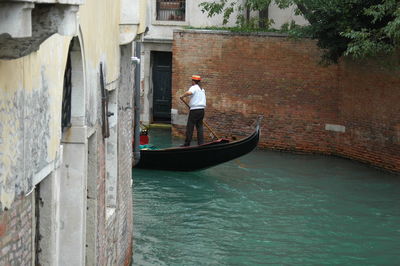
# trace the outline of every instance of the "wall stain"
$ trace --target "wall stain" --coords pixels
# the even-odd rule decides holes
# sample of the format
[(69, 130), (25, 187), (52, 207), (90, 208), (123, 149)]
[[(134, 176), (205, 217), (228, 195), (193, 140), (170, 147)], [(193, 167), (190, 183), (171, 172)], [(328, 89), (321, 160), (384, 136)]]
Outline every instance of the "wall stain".
[(25, 89), (3, 90), (1, 87), (2, 95), (0, 99), (0, 205), (0, 209), (9, 208), (16, 197), (29, 191), (33, 188), (32, 182), (34, 175), (47, 165), (47, 148), (50, 138), (50, 118), (49, 89), (44, 74), (44, 69), (42, 69), (42, 84), (40, 88), (29, 91)]

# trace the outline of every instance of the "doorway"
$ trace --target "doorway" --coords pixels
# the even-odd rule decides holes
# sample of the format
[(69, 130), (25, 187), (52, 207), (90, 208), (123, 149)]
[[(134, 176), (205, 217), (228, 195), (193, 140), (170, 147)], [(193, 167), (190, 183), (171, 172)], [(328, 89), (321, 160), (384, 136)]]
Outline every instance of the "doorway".
[(153, 122), (166, 123), (171, 123), (171, 101), (172, 97), (171, 92), (172, 62), (172, 52), (153, 52), (151, 54), (153, 63), (152, 72), (153, 94)]

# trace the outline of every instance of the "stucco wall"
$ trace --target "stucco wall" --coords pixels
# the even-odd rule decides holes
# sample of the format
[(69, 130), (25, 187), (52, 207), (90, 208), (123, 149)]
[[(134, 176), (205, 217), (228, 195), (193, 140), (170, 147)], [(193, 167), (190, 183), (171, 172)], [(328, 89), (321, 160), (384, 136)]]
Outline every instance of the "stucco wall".
[(89, 83), (87, 88), (98, 86), (97, 81), (98, 83), (99, 64), (101, 61), (105, 63), (106, 76), (108, 84), (119, 78), (119, 32), (118, 30), (120, 18), (120, 1), (111, 1), (101, 0), (91, 1), (86, 1), (84, 5), (80, 8), (79, 15), (79, 20), (81, 28), (85, 50), (86, 68), (88, 71), (87, 81), (94, 84)]
[(29, 56), (10, 61), (0, 60), (0, 89), (2, 97), (0, 99), (0, 182), (1, 208), (9, 207), (16, 196), (26, 193), (32, 190), (35, 178), (40, 179), (41, 172), (47, 165), (54, 165), (59, 155), (59, 141), (61, 137), (60, 124), (62, 93), (63, 76), (65, 64), (69, 39), (55, 35), (43, 44), (41, 50)]
[[(124, 49), (124, 74), (120, 65), (121, 49), (119, 43), (120, 1), (96, 0), (86, 0), (79, 10), (79, 24), (72, 57), (77, 57), (71, 71), (78, 77), (73, 83), (73, 115), (72, 127), (61, 133), (61, 117), (64, 75), (72, 36), (65, 37), (55, 34), (43, 42), (38, 51), (21, 58), (13, 60), (0, 60), (0, 248), (0, 260), (6, 264), (14, 261), (6, 251), (21, 247), (25, 249), (23, 265), (27, 265), (26, 261), (35, 259), (35, 249), (40, 248), (31, 242), (35, 237), (34, 229), (37, 225), (36, 221), (46, 221), (52, 228), (42, 234), (44, 247), (41, 254), (51, 254), (45, 259), (55, 265), (67, 262), (79, 265), (89, 258), (89, 263), (104, 265), (108, 262), (129, 263), (131, 257), (132, 213), (130, 198), (130, 164), (118, 164), (119, 157), (112, 169), (117, 175), (113, 177), (116, 182), (123, 183), (113, 187), (118, 193), (122, 193), (123, 197), (117, 194), (117, 203), (110, 209), (106, 202), (106, 177), (109, 170), (106, 165), (107, 150), (102, 133), (100, 75), (100, 63), (104, 64), (106, 88), (114, 94), (116, 103), (114, 108), (123, 119), (122, 124), (128, 124), (132, 116), (132, 108), (128, 108), (125, 102), (119, 102), (117, 98), (121, 90), (123, 99), (131, 99), (131, 84), (127, 81), (131, 76), (130, 56), (131, 44), (126, 45)], [(37, 189), (43, 181), (56, 176), (58, 180), (51, 189), (40, 191), (41, 195), (58, 191), (52, 199), (51, 205), (46, 202), (42, 206), (55, 209), (43, 209), (39, 218), (33, 220), (35, 206), (41, 205), (33, 199)], [(7, 218), (15, 216), (27, 217), (23, 225), (16, 223), (6, 224)], [(132, 132), (122, 127), (121, 142), (126, 143), (132, 139)], [(119, 152), (123, 162), (130, 162), (132, 152), (124, 148)], [(15, 245), (27, 239), (30, 245)], [(115, 121), (114, 132), (117, 137), (119, 130)], [(54, 195), (42, 195), (44, 200)], [(121, 177), (118, 176), (119, 170), (117, 166), (121, 166)], [(47, 239), (51, 233), (54, 239)], [(119, 107), (125, 111), (119, 113)], [(53, 217), (46, 217), (50, 212)], [(11, 237), (13, 241), (5, 241)]]
[[(42, 44), (40, 50), (25, 57), (14, 60), (0, 60), (0, 88), (2, 95), (0, 102), (0, 181), (1, 207), (9, 207), (15, 196), (31, 191), (35, 175), (40, 175), (40, 171), (58, 158), (61, 135), (61, 107), (64, 73), (69, 44), (71, 37), (62, 37), (57, 34), (51, 37)], [(106, 66), (106, 78), (109, 83), (119, 79), (119, 35), (118, 31), (119, 17), (119, 7), (118, 2), (103, 1), (103, 5), (97, 1), (87, 1), (80, 11), (81, 33), (82, 38), (86, 88), (85, 100), (86, 112), (86, 118), (89, 125), (94, 125), (99, 119), (100, 110), (99, 99), (99, 62), (104, 62)]]
[(182, 118), (187, 112), (186, 107), (179, 102), (179, 97), (190, 84), (190, 76), (195, 73), (200, 74), (204, 79), (203, 85), (207, 93), (207, 104), (206, 118), (209, 124), (222, 135), (242, 136), (251, 131), (250, 123), (260, 114), (264, 116), (260, 146), (276, 149), (333, 154), (355, 159), (394, 171), (400, 171), (399, 111), (400, 83), (399, 70), (382, 69), (378, 62), (353, 62), (346, 60), (337, 65), (326, 67), (319, 65), (321, 52), (312, 40), (293, 40), (282, 36), (259, 34), (234, 34), (226, 32), (205, 32), (187, 30), (175, 32), (173, 47), (173, 101), (175, 132), (182, 128)]

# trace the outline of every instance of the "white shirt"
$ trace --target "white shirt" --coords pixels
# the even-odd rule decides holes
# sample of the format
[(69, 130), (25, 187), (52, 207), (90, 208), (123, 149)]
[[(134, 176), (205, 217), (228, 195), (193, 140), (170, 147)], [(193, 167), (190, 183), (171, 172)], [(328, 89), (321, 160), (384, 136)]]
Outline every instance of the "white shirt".
[(191, 86), (189, 90), (192, 94), (190, 98), (189, 107), (190, 105), (190, 110), (200, 109), (204, 109), (206, 106), (206, 99), (205, 90), (201, 88), (196, 84), (192, 86)]

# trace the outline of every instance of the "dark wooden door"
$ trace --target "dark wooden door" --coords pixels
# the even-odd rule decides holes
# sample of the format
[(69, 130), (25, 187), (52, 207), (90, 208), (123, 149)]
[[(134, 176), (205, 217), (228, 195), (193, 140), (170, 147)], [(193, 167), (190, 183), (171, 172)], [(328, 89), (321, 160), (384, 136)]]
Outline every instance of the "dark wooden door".
[(171, 85), (172, 63), (172, 52), (152, 52), (153, 60), (153, 68), (152, 72), (153, 88), (153, 122), (171, 122)]

